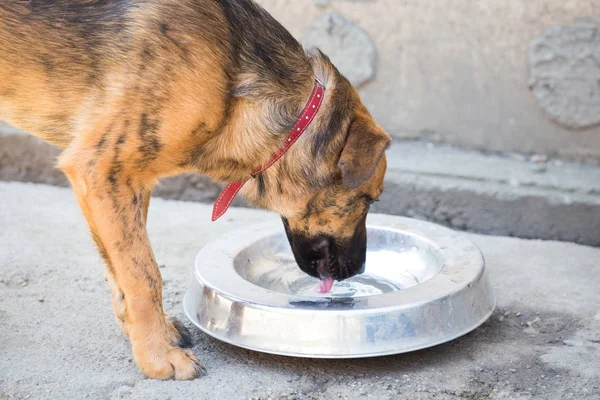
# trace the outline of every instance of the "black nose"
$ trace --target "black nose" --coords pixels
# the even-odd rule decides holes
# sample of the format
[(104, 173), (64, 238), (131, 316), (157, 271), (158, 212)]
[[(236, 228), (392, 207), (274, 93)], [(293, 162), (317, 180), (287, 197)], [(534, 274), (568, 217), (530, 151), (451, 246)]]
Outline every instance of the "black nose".
[(322, 234), (311, 237), (302, 232), (293, 232), (286, 218), (282, 218), (287, 237), (291, 246), (295, 260), (302, 271), (311, 276), (320, 279), (330, 278), (340, 281), (364, 272), (366, 249), (366, 233), (365, 220), (361, 221), (353, 236), (349, 239), (339, 238), (326, 234)]

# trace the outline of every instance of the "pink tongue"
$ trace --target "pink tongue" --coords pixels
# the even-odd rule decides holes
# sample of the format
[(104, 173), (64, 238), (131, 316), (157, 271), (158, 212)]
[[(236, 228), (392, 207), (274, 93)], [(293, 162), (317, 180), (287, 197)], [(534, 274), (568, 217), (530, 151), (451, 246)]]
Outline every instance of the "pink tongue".
[(318, 284), (316, 289), (318, 293), (325, 294), (330, 292), (332, 288), (334, 281), (334, 279), (330, 277), (320, 281)]

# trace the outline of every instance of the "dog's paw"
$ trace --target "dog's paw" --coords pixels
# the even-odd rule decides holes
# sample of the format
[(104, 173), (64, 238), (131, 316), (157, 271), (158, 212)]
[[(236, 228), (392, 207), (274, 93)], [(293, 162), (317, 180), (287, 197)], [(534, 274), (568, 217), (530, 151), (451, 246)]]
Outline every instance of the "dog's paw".
[(189, 380), (198, 378), (206, 374), (206, 369), (204, 365), (191, 350), (172, 346), (165, 344), (165, 348), (160, 349), (154, 348), (147, 348), (146, 346), (134, 344), (133, 348), (134, 356), (139, 367), (144, 374), (149, 378), (166, 380), (170, 379), (183, 380)]
[(177, 380), (189, 380), (198, 378), (206, 375), (206, 368), (200, 359), (199, 360), (192, 351), (188, 349), (175, 348), (169, 352), (169, 361), (173, 368), (174, 373), (173, 377)]
[(190, 332), (180, 320), (174, 317), (165, 314), (165, 318), (170, 339), (173, 346), (184, 348), (191, 348), (193, 345), (192, 337)]
[(192, 346), (192, 338), (190, 333), (180, 320), (165, 314), (166, 328), (154, 330), (155, 336), (146, 331), (140, 331), (141, 335), (137, 336), (137, 340), (132, 340), (134, 356), (139, 367), (146, 376), (153, 379), (168, 379), (187, 380), (199, 378), (207, 373), (204, 365), (190, 349), (183, 348)]

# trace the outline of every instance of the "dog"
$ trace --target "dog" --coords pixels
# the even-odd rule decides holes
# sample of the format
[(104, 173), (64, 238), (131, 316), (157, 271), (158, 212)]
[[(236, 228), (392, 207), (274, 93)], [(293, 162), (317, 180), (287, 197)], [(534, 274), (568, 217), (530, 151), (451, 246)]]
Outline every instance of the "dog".
[[(129, 339), (137, 365), (148, 378), (191, 380), (205, 374), (205, 367), (191, 350), (190, 334), (181, 322), (163, 312), (161, 278), (145, 228), (151, 191), (160, 178), (188, 172), (202, 173), (220, 182), (245, 182), (239, 191), (252, 205), (279, 213), (299, 267), (309, 275), (325, 280), (343, 280), (363, 271), (366, 253), (366, 216), (371, 204), (381, 196), (386, 168), (385, 153), (391, 138), (372, 118), (354, 89), (320, 50), (305, 50), (273, 17), (251, 0), (3, 0), (0, 4), (0, 119), (63, 149), (56, 164), (68, 177), (104, 263), (116, 318)], [(304, 112), (311, 113), (311, 121), (289, 147), (282, 150)], [(318, 111), (308, 109), (319, 88)], [(275, 158), (267, 170), (252, 173)]]

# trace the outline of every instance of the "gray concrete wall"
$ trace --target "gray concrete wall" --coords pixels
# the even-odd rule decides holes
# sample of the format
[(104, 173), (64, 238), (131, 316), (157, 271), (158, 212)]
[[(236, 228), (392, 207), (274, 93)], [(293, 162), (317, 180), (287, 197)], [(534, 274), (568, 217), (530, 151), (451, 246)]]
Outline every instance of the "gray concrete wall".
[(362, 97), (379, 122), (395, 137), (423, 137), (468, 148), (505, 152), (545, 153), (575, 159), (600, 159), (600, 34), (596, 24), (600, 23), (600, 3), (596, 0), (530, 0), (524, 1), (484, 0), (431, 0), (257, 0), (304, 43), (321, 45), (359, 86)]

